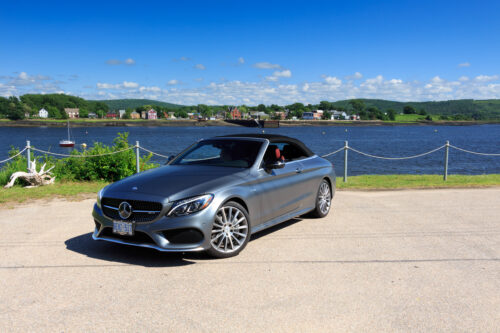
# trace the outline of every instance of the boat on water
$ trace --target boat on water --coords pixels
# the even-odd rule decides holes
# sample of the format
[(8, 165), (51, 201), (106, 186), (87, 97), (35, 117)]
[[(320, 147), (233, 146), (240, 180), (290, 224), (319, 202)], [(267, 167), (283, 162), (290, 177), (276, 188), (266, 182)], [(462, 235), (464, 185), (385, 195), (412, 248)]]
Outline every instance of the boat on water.
[(70, 132), (69, 119), (67, 123), (68, 138), (59, 141), (59, 146), (62, 147), (74, 147), (75, 143), (75, 141), (72, 141), (70, 138)]

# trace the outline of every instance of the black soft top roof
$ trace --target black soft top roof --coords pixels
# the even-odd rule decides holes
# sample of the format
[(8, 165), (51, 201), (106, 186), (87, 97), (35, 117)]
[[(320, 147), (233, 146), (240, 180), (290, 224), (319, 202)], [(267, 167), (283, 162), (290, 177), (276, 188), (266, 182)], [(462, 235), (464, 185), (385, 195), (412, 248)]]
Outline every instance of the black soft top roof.
[(298, 146), (309, 156), (313, 156), (314, 154), (305, 144), (297, 139), (286, 136), (273, 134), (255, 134), (249, 133), (247, 134), (238, 134), (219, 136), (217, 137), (228, 137), (255, 138), (259, 138), (268, 139), (272, 143), (284, 142), (285, 143), (292, 143)]

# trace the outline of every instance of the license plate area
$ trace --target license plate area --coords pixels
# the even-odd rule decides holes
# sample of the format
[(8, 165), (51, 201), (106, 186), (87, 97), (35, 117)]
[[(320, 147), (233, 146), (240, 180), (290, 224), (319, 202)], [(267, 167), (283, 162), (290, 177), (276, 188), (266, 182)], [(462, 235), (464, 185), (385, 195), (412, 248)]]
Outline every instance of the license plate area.
[(113, 222), (113, 233), (121, 235), (132, 236), (134, 235), (134, 228), (135, 226), (134, 222), (114, 221)]

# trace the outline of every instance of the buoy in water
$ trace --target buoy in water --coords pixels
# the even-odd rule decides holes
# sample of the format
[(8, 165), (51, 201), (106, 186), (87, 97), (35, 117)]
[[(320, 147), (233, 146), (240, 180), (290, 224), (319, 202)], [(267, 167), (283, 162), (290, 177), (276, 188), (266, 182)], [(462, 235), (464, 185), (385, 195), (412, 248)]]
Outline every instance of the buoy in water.
[(86, 143), (82, 143), (81, 146), (81, 147), (85, 149), (87, 146), (87, 144)]

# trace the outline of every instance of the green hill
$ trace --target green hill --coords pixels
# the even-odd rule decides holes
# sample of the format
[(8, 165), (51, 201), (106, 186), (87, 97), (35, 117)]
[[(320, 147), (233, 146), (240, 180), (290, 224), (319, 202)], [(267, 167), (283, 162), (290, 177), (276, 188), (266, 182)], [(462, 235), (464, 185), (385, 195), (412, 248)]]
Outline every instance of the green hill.
[(181, 105), (175, 104), (147, 99), (115, 99), (113, 100), (99, 100), (99, 102), (102, 102), (108, 105), (109, 109), (114, 110), (131, 108), (134, 109), (141, 106), (146, 105), (155, 105), (163, 107), (166, 107), (174, 109), (183, 107)]
[[(402, 102), (374, 99), (357, 99), (363, 101), (367, 108), (370, 107), (375, 107), (383, 111), (390, 109), (392, 109), (399, 113), (403, 112), (403, 108), (406, 106), (411, 106), (417, 110), (424, 109), (427, 113), (435, 115), (445, 115), (449, 116), (459, 114), (469, 115), (480, 114), (489, 119), (493, 118), (500, 119), (500, 100), (496, 99), (488, 100), (475, 100), (469, 99), (459, 100), (439, 101), (417, 102)], [(349, 101), (351, 100), (342, 100), (340, 101), (332, 102), (332, 107), (341, 107), (348, 110), (351, 108)]]

